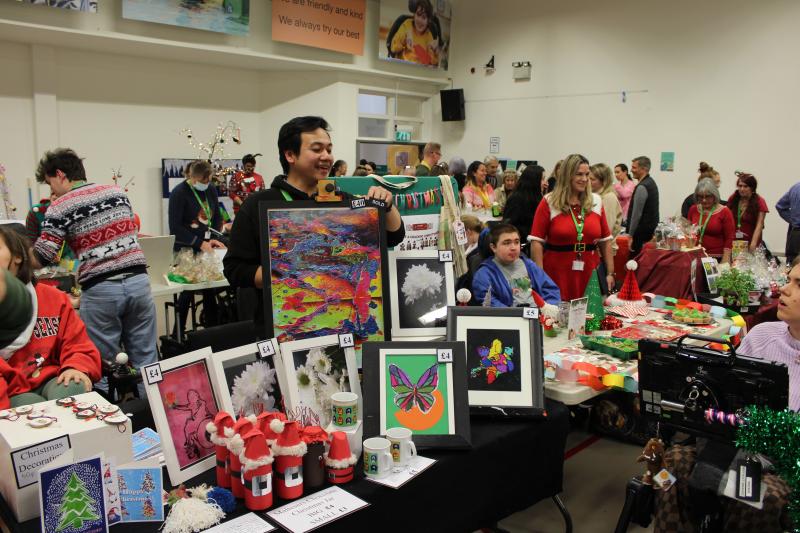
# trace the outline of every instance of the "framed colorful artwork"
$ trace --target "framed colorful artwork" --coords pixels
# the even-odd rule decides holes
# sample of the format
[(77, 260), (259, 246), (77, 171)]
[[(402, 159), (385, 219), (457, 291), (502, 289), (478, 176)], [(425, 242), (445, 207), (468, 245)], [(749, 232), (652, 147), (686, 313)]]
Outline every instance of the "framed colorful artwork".
[(522, 308), (454, 307), (448, 309), (447, 340), (465, 342), (466, 356), (466, 370), (470, 410), (476, 414), (488, 414), (500, 416), (542, 416), (544, 411), (544, 379), (541, 326), (538, 320), (525, 318)]
[(337, 392), (352, 392), (358, 395), (358, 412), (362, 412), (361, 392), (354, 347), (341, 347), (338, 334), (322, 337), (310, 338), (281, 344), (281, 373), (279, 380), (283, 394), (286, 413), (289, 419), (301, 421), (305, 425), (318, 425), (324, 428), (331, 422), (331, 395)]
[(259, 352), (256, 342), (246, 345), (214, 353), (210, 356), (208, 361), (213, 381), (219, 394), (220, 408), (233, 415), (237, 418), (243, 415), (258, 414), (265, 411), (277, 411), (279, 396), (276, 373), (277, 361), (273, 363), (271, 359), (259, 358)]
[(392, 336), (446, 335), (447, 305), (455, 305), (454, 275), (452, 262), (440, 262), (438, 250), (427, 250), (389, 251), (388, 255), (392, 318)]
[(322, 203), (310, 202), (263, 202), (259, 203), (264, 281), (264, 299), (266, 338), (276, 337), (281, 342), (338, 334), (352, 334), (357, 351), (363, 342), (389, 340), (391, 327), (388, 293), (385, 222), (383, 209), (369, 206), (354, 210), (346, 202)]
[(418, 448), (448, 448), (455, 449), (471, 447), (471, 441), (464, 346), (463, 342), (430, 341), (426, 342), (400, 342), (368, 343), (364, 344), (364, 379), (365, 395), (364, 438), (385, 435), (387, 430), (394, 427), (404, 427), (412, 431), (413, 440)]
[(215, 463), (215, 451), (206, 429), (208, 422), (212, 421), (220, 406), (209, 368), (208, 359), (212, 352), (209, 346), (202, 349), (177, 356), (142, 368), (146, 393), (157, 430), (161, 438), (162, 449), (172, 485), (177, 485), (213, 467)]

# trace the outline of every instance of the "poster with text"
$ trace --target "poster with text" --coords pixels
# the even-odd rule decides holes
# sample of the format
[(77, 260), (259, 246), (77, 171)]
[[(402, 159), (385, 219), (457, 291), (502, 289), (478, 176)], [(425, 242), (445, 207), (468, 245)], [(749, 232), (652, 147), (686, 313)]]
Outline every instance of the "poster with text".
[(312, 0), (272, 0), (272, 36), (273, 40), (331, 50), (356, 55), (363, 55), (364, 49), (366, 6), (366, 0), (328, 0), (324, 1)]
[(379, 57), (385, 60), (409, 63), (447, 70), (450, 39), (451, 2), (447, 0), (380, 0)]
[(123, 0), (122, 7), (122, 18), (191, 28), (234, 35), (247, 35), (249, 31), (250, 0)]

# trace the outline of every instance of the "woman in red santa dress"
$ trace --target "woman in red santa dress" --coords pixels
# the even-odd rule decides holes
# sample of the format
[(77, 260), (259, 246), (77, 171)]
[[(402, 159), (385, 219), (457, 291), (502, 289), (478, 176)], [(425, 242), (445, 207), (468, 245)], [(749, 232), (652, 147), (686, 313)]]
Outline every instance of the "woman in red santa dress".
[(531, 250), (532, 259), (542, 268), (559, 287), (563, 302), (582, 297), (591, 275), (602, 259), (605, 264), (607, 274), (605, 280), (610, 288), (615, 286), (613, 256), (611, 248), (612, 235), (609, 230), (601, 199), (598, 195), (592, 193), (589, 184), (590, 168), (588, 160), (580, 154), (572, 154), (567, 157), (559, 167), (554, 190), (545, 196), (537, 208), (531, 230), (532, 245)]

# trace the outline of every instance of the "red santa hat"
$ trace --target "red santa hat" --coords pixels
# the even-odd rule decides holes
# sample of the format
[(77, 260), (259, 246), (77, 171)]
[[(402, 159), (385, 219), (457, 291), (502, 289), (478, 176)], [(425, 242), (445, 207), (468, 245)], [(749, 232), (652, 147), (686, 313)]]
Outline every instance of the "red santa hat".
[(270, 423), (270, 427), (274, 432), (278, 434), (276, 442), (272, 446), (272, 450), (275, 455), (282, 456), (290, 456), (301, 457), (307, 453), (307, 444), (301, 439), (299, 425), (297, 421), (290, 421), (284, 422), (274, 418)]
[(277, 438), (278, 434), (271, 429), (271, 423), (274, 419), (283, 422), (287, 420), (286, 416), (280, 412), (269, 412), (267, 413), (261, 413), (257, 418), (257, 427), (264, 435), (267, 441), (272, 446)]
[(533, 289), (531, 289), (531, 294), (535, 304), (537, 307), (542, 308), (544, 307), (546, 303), (544, 299), (538, 294), (538, 292)]
[(356, 464), (357, 460), (356, 456), (352, 454), (346, 434), (341, 431), (333, 431), (330, 436), (330, 447), (328, 452), (323, 455), (326, 467), (336, 469), (342, 469)]
[(640, 307), (648, 305), (646, 300), (644, 300), (640, 291), (636, 277), (635, 272), (638, 267), (637, 261), (629, 260), (626, 264), (627, 271), (621, 288), (619, 292), (610, 296), (607, 300), (607, 305), (618, 306), (618, 305)]
[(262, 466), (273, 464), (274, 459), (270, 449), (262, 432), (257, 429), (252, 429), (243, 436), (244, 445), (243, 450), (239, 456), (243, 470), (254, 470)]
[(243, 434), (244, 435), (254, 429), (255, 417), (256, 416), (251, 415), (239, 418), (231, 429), (231, 435), (228, 440), (228, 448), (233, 455), (239, 456), (242, 451), (244, 444)]
[(228, 413), (223, 411), (219, 411), (214, 418), (214, 420), (206, 425), (206, 430), (210, 435), (210, 439), (212, 443), (218, 446), (226, 446), (228, 437), (226, 434), (226, 429), (230, 429), (234, 424), (233, 417)]

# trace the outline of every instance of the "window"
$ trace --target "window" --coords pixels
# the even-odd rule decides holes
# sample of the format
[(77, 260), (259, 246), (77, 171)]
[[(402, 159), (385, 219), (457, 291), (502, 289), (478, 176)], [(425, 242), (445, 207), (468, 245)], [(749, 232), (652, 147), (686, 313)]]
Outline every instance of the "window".
[(424, 109), (427, 98), (423, 95), (409, 94), (394, 94), (366, 91), (360, 91), (358, 95), (358, 139), (369, 140), (395, 141), (395, 131), (411, 132), (411, 138), (404, 142), (420, 141), (423, 136)]

